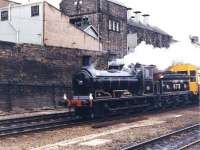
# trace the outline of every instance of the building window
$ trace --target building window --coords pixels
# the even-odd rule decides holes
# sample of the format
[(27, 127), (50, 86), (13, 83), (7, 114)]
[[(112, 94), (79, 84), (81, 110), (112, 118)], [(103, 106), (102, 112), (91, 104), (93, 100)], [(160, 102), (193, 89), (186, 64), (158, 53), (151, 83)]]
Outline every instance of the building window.
[(119, 32), (120, 30), (120, 26), (119, 22), (117, 22), (116, 27), (116, 31)]
[(109, 30), (112, 30), (112, 20), (109, 20)]
[(37, 16), (39, 16), (39, 5), (35, 5), (37, 6), (31, 6), (31, 15), (32, 17)]
[(86, 17), (82, 19), (82, 23), (84, 26), (88, 26), (90, 23), (89, 24), (89, 19)]
[(2, 11), (1, 14), (1, 21), (5, 21), (8, 20), (8, 11)]
[(109, 28), (108, 26), (109, 30), (117, 32), (120, 32), (120, 23), (117, 21), (113, 20), (109, 20)]
[(116, 23), (117, 22), (113, 21), (113, 31), (116, 31)]

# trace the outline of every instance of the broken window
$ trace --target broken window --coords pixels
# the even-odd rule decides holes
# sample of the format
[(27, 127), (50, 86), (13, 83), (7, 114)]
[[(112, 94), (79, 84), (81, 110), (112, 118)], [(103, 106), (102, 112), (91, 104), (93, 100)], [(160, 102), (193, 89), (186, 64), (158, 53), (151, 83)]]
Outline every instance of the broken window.
[(39, 16), (39, 5), (35, 5), (37, 6), (31, 6), (31, 15), (32, 17), (37, 16)]
[(74, 19), (70, 19), (70, 23), (71, 23), (78, 27), (81, 27), (82, 23), (80, 22), (82, 22), (82, 18), (72, 18)]
[(89, 21), (87, 17), (85, 18), (83, 18), (82, 23), (83, 21), (83, 25), (89, 25)]
[(8, 20), (8, 11), (2, 11), (1, 14), (1, 21), (5, 21)]

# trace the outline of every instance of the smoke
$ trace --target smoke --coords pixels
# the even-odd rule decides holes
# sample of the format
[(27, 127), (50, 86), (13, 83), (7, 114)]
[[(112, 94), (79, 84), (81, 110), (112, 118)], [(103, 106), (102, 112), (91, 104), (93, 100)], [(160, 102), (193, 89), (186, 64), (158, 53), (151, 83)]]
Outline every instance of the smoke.
[(134, 53), (131, 53), (126, 56), (122, 59), (116, 61), (119, 62), (124, 63), (126, 67), (132, 63), (139, 63), (147, 65), (155, 65), (161, 70), (163, 70), (175, 63), (187, 63), (192, 64), (198, 66), (200, 66), (200, 46), (192, 44), (189, 39), (187, 40), (171, 44), (170, 48), (166, 49), (167, 48), (154, 48), (153, 46), (149, 45), (147, 45), (143, 42), (136, 48)]

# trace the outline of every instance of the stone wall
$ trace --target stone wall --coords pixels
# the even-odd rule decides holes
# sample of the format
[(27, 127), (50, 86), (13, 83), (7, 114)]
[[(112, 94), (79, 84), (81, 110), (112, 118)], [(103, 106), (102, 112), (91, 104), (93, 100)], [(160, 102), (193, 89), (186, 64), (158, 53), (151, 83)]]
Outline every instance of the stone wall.
[(71, 81), (73, 74), (77, 72), (81, 68), (82, 64), (82, 57), (86, 55), (92, 56), (92, 59), (96, 61), (99, 66), (101, 66), (99, 62), (104, 65), (106, 64), (104, 60), (102, 60), (101, 53), (97, 52), (90, 51), (77, 49), (71, 49), (59, 47), (49, 47), (36, 45), (22, 44), (18, 45), (10, 43), (1, 42), (0, 45), (0, 111), (10, 110), (31, 109), (48, 108), (52, 108), (59, 107), (61, 102), (63, 102), (63, 94), (70, 92), (71, 86)]

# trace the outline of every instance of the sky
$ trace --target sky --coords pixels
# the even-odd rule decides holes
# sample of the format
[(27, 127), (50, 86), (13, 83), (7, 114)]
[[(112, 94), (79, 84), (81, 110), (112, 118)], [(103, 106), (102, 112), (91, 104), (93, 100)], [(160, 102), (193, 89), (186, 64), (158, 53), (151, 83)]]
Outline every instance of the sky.
[[(135, 53), (130, 55), (126, 56), (124, 61), (129, 62), (136, 62), (136, 60), (141, 61), (141, 63), (151, 64), (155, 64), (162, 69), (166, 68), (166, 67), (174, 62), (178, 62), (178, 61), (187, 63), (191, 63), (200, 66), (200, 48), (193, 46), (189, 41), (189, 35), (196, 35), (200, 37), (200, 0), (117, 0), (123, 3), (128, 7), (133, 8), (132, 13), (138, 10), (145, 14), (150, 14), (150, 25), (158, 27), (165, 31), (171, 35), (180, 42), (175, 44), (171, 45), (170, 49), (161, 49), (163, 50), (153, 48), (152, 46), (148, 46), (143, 43), (137, 47)], [(59, 8), (59, 4), (61, 0), (46, 0), (50, 3)], [(27, 2), (28, 0), (15, 0), (21, 2)], [(31, 1), (38, 1), (36, 0), (29, 0)]]

